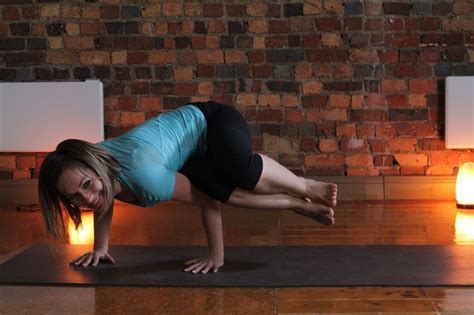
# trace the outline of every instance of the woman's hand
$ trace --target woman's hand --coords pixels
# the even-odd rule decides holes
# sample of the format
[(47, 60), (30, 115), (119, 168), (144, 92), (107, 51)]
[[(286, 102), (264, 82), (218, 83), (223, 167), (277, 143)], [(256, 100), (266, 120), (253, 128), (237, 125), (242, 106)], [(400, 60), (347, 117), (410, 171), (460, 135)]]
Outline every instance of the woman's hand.
[(208, 256), (209, 257), (205, 257), (191, 260), (184, 263), (185, 266), (188, 266), (183, 270), (187, 272), (198, 273), (200, 272), (204, 274), (208, 273), (211, 269), (215, 274), (218, 270), (218, 269), (224, 265), (224, 261), (223, 258), (219, 258)]
[(82, 265), (80, 266), (86, 267), (90, 265), (95, 266), (97, 266), (99, 260), (107, 261), (111, 263), (115, 263), (115, 261), (113, 257), (106, 251), (102, 250), (94, 250), (94, 251), (86, 253), (71, 262), (71, 264), (73, 264), (76, 266)]

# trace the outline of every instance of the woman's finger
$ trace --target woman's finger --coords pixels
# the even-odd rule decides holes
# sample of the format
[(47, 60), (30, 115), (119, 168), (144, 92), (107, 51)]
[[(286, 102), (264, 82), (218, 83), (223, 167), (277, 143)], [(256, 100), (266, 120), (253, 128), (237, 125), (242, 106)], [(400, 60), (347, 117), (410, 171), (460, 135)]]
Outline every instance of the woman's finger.
[(114, 264), (115, 264), (115, 260), (114, 259), (111, 255), (107, 253), (105, 256), (105, 259), (110, 262)]
[(210, 261), (205, 265), (205, 267), (202, 271), (203, 275), (204, 274), (208, 273), (211, 268), (213, 267), (213, 263)]
[(206, 262), (202, 262), (198, 264), (197, 267), (196, 266), (193, 270), (193, 273), (198, 273), (206, 266)]
[(74, 263), (75, 265), (79, 265), (88, 257), (89, 253), (87, 253), (83, 255), (77, 259), (76, 260)]
[(98, 255), (94, 255), (93, 258), (92, 262), (92, 266), (97, 266), (100, 259), (100, 256)]
[(190, 265), (186, 268), (185, 267), (185, 271), (193, 271), (196, 267), (200, 265), (201, 262), (198, 259), (197, 261)]
[(200, 260), (198, 259), (194, 259), (187, 261), (183, 264), (186, 266), (188, 266), (196, 263)]
[(85, 267), (86, 267), (90, 264), (92, 260), (94, 255), (92, 253), (88, 255), (86, 259), (82, 262), (82, 266)]

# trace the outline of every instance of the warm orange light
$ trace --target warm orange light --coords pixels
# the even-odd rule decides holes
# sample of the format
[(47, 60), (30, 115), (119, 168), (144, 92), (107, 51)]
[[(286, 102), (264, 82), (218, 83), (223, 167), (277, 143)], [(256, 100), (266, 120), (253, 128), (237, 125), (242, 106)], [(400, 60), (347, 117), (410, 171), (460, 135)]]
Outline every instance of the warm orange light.
[(81, 215), (82, 222), (82, 226), (81, 226), (76, 230), (74, 223), (70, 219), (69, 223), (68, 230), (69, 239), (69, 243), (75, 245), (84, 245), (93, 244), (94, 240), (94, 231), (93, 216), (93, 212), (82, 212)]
[(455, 242), (458, 244), (474, 244), (474, 213), (469, 213), (458, 211), (456, 215), (455, 228)]
[(458, 208), (474, 208), (474, 162), (468, 162), (461, 165), (458, 172), (456, 183), (456, 199)]

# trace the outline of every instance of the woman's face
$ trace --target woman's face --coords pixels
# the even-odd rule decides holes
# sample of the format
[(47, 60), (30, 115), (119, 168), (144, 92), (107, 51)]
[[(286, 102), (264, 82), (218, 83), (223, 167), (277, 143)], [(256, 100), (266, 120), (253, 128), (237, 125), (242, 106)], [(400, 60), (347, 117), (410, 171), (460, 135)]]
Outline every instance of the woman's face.
[(71, 167), (64, 170), (58, 180), (58, 191), (64, 196), (73, 204), (78, 207), (83, 207), (95, 209), (99, 209), (103, 202), (103, 186), (102, 182), (92, 170), (88, 168), (79, 166), (80, 167)]

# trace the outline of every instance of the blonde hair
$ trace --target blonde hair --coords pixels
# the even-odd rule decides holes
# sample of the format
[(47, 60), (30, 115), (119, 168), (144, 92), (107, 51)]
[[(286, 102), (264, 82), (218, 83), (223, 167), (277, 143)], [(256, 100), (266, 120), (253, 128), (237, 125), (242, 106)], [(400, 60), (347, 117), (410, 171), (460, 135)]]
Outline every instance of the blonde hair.
[[(96, 209), (100, 214), (99, 219), (105, 215), (111, 206), (114, 198), (114, 182), (117, 175), (120, 170), (120, 166), (116, 160), (104, 149), (98, 145), (81, 140), (71, 139), (62, 142), (57, 146), (56, 150), (47, 155), (40, 168), (38, 189), (40, 205), (47, 233), (58, 239), (65, 239), (66, 235), (66, 228), (64, 214), (66, 213), (72, 219), (77, 229), (81, 224), (81, 212), (80, 208), (71, 203), (66, 197), (59, 192), (58, 187), (58, 180), (65, 169), (76, 167), (85, 167), (90, 169), (95, 172), (100, 179), (103, 185), (103, 195), (104, 201), (101, 209)], [(65, 210), (62, 209), (61, 204), (65, 206)]]

